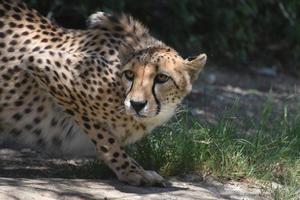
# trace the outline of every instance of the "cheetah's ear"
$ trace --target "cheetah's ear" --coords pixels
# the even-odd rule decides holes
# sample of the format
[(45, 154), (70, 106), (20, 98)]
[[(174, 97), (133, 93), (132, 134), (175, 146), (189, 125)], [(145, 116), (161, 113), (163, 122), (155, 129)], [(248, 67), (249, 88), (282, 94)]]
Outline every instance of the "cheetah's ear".
[(102, 12), (97, 12), (89, 16), (86, 22), (88, 28), (97, 28), (101, 26), (105, 26), (109, 27), (109, 22), (108, 18), (112, 16), (111, 14)]
[(206, 54), (200, 54), (200, 55), (193, 57), (189, 57), (186, 59), (185, 60), (185, 66), (189, 73), (191, 82), (193, 82), (197, 79), (199, 74), (205, 65), (206, 63), (207, 58)]

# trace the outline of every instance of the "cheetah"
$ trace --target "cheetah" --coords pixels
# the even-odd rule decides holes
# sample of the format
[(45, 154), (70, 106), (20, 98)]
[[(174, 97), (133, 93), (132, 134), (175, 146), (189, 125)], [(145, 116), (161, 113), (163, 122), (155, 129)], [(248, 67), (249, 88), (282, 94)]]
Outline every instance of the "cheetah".
[[(148, 29), (128, 15), (98, 12), (90, 16), (87, 21), (87, 30), (74, 30), (61, 27), (42, 16), (35, 10), (27, 7), (21, 0), (0, 0), (0, 138), (9, 137), (15, 141), (19, 141), (46, 150), (53, 146), (52, 149), (67, 148), (69, 138), (75, 137), (77, 141), (85, 141), (97, 152), (97, 156), (114, 172), (119, 180), (134, 185), (165, 185), (166, 181), (157, 172), (144, 170), (138, 163), (125, 152), (124, 146), (135, 142), (149, 133), (155, 128), (167, 122), (174, 114), (178, 105), (191, 90), (193, 84), (206, 62), (207, 56), (204, 54), (184, 59), (172, 48), (151, 36)], [(82, 151), (81, 146), (76, 146), (79, 152)]]

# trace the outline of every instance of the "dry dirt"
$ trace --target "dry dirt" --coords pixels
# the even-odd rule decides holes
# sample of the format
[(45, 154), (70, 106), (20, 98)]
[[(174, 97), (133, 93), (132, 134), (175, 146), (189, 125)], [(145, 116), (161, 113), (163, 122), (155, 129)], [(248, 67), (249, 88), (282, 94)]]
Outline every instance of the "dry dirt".
[(104, 178), (99, 179), (94, 178), (88, 179), (72, 178), (72, 175), (76, 176), (78, 172), (88, 173), (86, 166), (91, 161), (87, 160), (68, 160), (48, 158), (36, 152), (24, 148), (21, 152), (9, 149), (0, 149), (0, 199), (11, 200), (19, 199), (26, 200), (40, 200), (73, 199), (77, 200), (82, 199), (122, 199), (130, 200), (147, 199), (159, 200), (164, 199), (169, 200), (176, 199), (180, 200), (201, 199), (209, 200), (238, 199), (252, 200), (261, 199), (268, 199), (268, 194), (259, 185), (240, 182), (230, 182), (222, 183), (210, 178), (204, 180), (200, 177), (195, 175), (191, 175), (179, 178), (173, 177), (167, 178), (173, 185), (165, 188), (151, 187), (136, 187), (127, 185), (111, 178), (110, 179)]

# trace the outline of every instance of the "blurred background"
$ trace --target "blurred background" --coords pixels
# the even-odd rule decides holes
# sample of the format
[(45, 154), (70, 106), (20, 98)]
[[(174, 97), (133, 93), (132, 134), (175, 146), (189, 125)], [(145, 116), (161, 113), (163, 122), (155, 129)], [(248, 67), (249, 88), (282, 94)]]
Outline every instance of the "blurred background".
[(219, 66), (241, 71), (246, 71), (253, 68), (264, 69), (265, 73), (283, 72), (295, 77), (300, 76), (300, 25), (299, 21), (300, 7), (300, 0), (229, 0), (225, 1), (213, 0), (154, 0), (148, 1), (128, 0), (124, 1), (114, 0), (42, 0), (25, 0), (26, 3), (40, 11), (42, 14), (52, 18), (60, 25), (70, 28), (85, 28), (85, 21), (89, 15), (96, 11), (119, 12), (129, 13), (149, 27), (153, 35), (162, 40), (176, 49), (184, 56), (197, 54), (200, 52), (206, 52), (209, 56), (209, 63)]

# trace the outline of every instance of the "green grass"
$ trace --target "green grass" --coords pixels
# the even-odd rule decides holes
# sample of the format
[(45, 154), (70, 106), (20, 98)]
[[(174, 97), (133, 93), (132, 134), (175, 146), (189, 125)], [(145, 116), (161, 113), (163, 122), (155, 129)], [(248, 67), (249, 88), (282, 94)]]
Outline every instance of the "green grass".
[[(212, 175), (216, 177), (228, 179), (257, 179), (266, 182), (266, 185), (272, 181), (281, 184), (282, 188), (273, 188), (273, 194), (274, 199), (297, 199), (296, 192), (300, 187), (300, 115), (289, 116), (285, 108), (283, 114), (275, 117), (271, 104), (267, 104), (261, 114), (257, 116), (259, 123), (249, 123), (246, 128), (237, 127), (234, 122), (231, 121), (229, 117), (215, 125), (201, 123), (186, 112), (181, 113), (179, 117), (172, 122), (156, 131), (137, 144), (130, 147), (131, 154), (147, 169), (154, 169), (167, 176), (196, 172)], [(254, 120), (248, 119), (250, 122)]]

